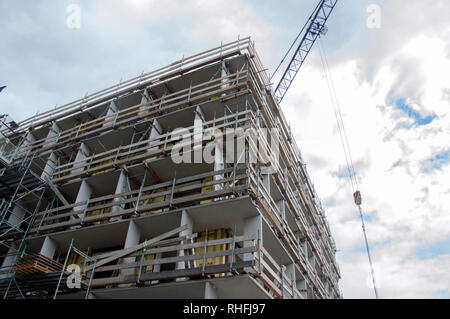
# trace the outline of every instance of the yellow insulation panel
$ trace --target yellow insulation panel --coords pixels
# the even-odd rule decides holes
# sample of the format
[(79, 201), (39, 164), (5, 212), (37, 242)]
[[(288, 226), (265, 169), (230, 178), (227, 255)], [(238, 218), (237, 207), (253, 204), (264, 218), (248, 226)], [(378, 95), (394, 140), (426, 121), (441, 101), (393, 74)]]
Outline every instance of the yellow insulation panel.
[[(166, 148), (169, 148), (174, 146), (174, 144), (170, 142), (166, 144), (167, 145), (161, 144), (159, 147), (159, 149), (164, 149), (165, 147), (163, 146), (166, 146)], [(166, 156), (164, 154), (160, 154), (162, 155), (158, 156), (158, 158), (162, 158)]]
[[(209, 241), (228, 238), (227, 229), (217, 229), (219, 230), (208, 231), (207, 241)], [(227, 256), (220, 256), (222, 257), (206, 258), (206, 266), (222, 265), (227, 263)], [(214, 252), (224, 251), (228, 249), (226, 244), (219, 245), (207, 246), (207, 253)], [(203, 232), (196, 238), (196, 242), (204, 242), (206, 234)], [(204, 253), (204, 247), (195, 248), (195, 254), (200, 255)], [(196, 267), (203, 267), (203, 259), (198, 259), (200, 260), (196, 260)]]
[[(81, 267), (83, 267), (85, 260), (82, 256), (73, 251), (71, 251), (67, 262), (67, 266), (73, 264), (75, 264)], [(81, 251), (90, 257), (91, 253), (88, 249), (87, 251)]]
[[(141, 201), (139, 205), (146, 205), (156, 203), (160, 203), (165, 201), (166, 197), (166, 195), (162, 195), (151, 199), (147, 199), (143, 201)], [(152, 211), (143, 213), (140, 215), (145, 216), (160, 213), (164, 210), (160, 209)], [(160, 188), (155, 191), (155, 194), (162, 193), (166, 192), (166, 188)], [(149, 191), (150, 192), (144, 192), (145, 195), (149, 195), (153, 193)]]
[[(104, 213), (105, 208), (101, 208), (101, 209), (91, 211), (86, 213), (86, 217), (95, 216), (100, 215)], [(108, 202), (104, 201), (100, 201), (92, 204), (89, 204), (88, 207), (90, 208), (98, 206), (104, 205)], [(100, 222), (96, 222), (93, 224), (100, 224)]]
[[(147, 273), (151, 273), (153, 270), (153, 265), (147, 265), (149, 266), (144, 266), (143, 265), (141, 274)], [(148, 254), (144, 256), (144, 260), (146, 261), (155, 259), (155, 254)], [(141, 256), (136, 257), (136, 262), (140, 262), (142, 258), (142, 254)], [(134, 274), (138, 274), (139, 272), (139, 267), (134, 269)]]
[[(97, 172), (93, 173), (92, 176), (94, 176), (110, 172), (114, 170), (113, 166), (112, 168), (107, 169)], [(92, 168), (98, 167), (104, 165), (111, 163), (113, 163), (113, 160), (111, 159), (109, 160), (103, 161), (93, 166)]]
[[(213, 191), (213, 186), (211, 185), (209, 186), (205, 186), (201, 188), (201, 194), (205, 194), (209, 193)], [(209, 182), (213, 181), (213, 177), (211, 176), (202, 180), (202, 185), (203, 185)], [(203, 204), (212, 202), (212, 200), (203, 200), (205, 201), (201, 201), (200, 204)]]

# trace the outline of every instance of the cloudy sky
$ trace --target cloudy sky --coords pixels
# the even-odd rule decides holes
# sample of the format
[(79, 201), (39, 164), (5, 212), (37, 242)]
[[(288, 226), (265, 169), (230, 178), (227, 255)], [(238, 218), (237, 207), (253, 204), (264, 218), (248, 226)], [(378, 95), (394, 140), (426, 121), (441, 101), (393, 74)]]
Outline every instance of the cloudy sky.
[[(329, 22), (329, 32), (322, 41), (328, 58), (359, 181), (380, 294), (382, 298), (450, 298), (450, 216), (449, 212), (450, 184), (450, 2), (446, 0), (358, 0), (340, 0)], [(178, 1), (131, 0), (99, 1), (71, 0), (50, 1), (0, 0), (0, 86), (8, 86), (0, 95), (0, 113), (8, 113), (17, 121), (114, 84), (119, 81), (168, 64), (178, 59), (248, 35), (252, 36), (265, 66), (272, 72), (314, 8), (317, 1), (206, 0)], [(339, 250), (337, 256), (342, 272), (341, 287), (345, 298), (373, 298), (368, 264), (358, 212), (352, 201), (352, 188), (345, 176), (345, 161), (332, 104), (317, 45), (288, 93), (282, 105), (300, 147), (317, 190), (325, 205), (327, 216)], [(70, 4), (80, 5), (81, 28), (69, 28), (67, 23), (70, 13)], [(380, 28), (369, 28), (367, 22), (371, 15), (367, 10), (373, 4), (380, 7)]]

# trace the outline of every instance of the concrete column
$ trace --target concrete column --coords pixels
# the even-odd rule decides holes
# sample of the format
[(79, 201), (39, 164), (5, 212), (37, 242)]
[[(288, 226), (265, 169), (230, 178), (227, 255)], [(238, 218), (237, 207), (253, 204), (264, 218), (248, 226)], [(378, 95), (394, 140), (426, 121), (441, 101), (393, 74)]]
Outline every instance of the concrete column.
[[(215, 140), (214, 166), (214, 171), (219, 171), (224, 169), (225, 168), (224, 161), (223, 144), (223, 140), (222, 139), (219, 141)], [(224, 178), (224, 174), (219, 174), (214, 176), (214, 181), (220, 180)], [(223, 184), (216, 184), (213, 189), (216, 191), (223, 189)]]
[(284, 220), (282, 221), (286, 222), (286, 202), (285, 200), (281, 200), (277, 202), (277, 205), (279, 209), (281, 215), (280, 217)]
[[(296, 286), (296, 279), (295, 268), (295, 264), (287, 264), (289, 265), (285, 265), (286, 269), (286, 275), (292, 282), (295, 288)], [(290, 286), (286, 289), (288, 289), (288, 293), (284, 295), (286, 296), (290, 296), (292, 293), (292, 286)]]
[(325, 279), (323, 282), (324, 284), (325, 290), (327, 293), (329, 297), (333, 294), (332, 293), (331, 287), (328, 280)]
[(302, 240), (300, 244), (301, 246), (301, 248), (305, 256), (305, 259), (308, 260), (309, 253), (308, 252), (308, 243), (306, 239)]
[[(74, 162), (75, 162), (74, 166), (78, 166), (81, 165), (86, 162), (85, 159), (91, 155), (91, 152), (85, 143), (81, 143), (81, 144)], [(73, 174), (78, 173), (84, 170), (84, 168), (82, 168), (72, 169), (71, 174)]]
[[(13, 242), (11, 246), (8, 250), (7, 254), (3, 260), (1, 266), (1, 270), (4, 271), (9, 271), (14, 265), (16, 254), (17, 254), (18, 244), (14, 243)], [(7, 274), (0, 274), (0, 279), (8, 278), (9, 274), (5, 273)]]
[[(190, 216), (186, 210), (183, 210), (182, 213), (180, 226), (186, 225), (186, 224), (190, 226), (190, 229), (185, 230), (180, 233), (180, 236), (184, 236), (191, 235), (194, 226), (194, 222), (191, 216)], [(176, 266), (176, 269), (185, 269), (186, 267), (185, 262), (178, 262)], [(176, 281), (185, 281), (189, 279), (188, 277), (184, 277), (180, 278), (177, 278)], [(185, 254), (184, 250), (180, 250), (178, 253), (178, 256), (184, 256)], [(188, 242), (186, 241), (182, 241), (181, 244), (185, 244)]]
[[(263, 245), (262, 226), (262, 219), (261, 215), (257, 215), (259, 216), (250, 217), (245, 219), (244, 222), (244, 236), (246, 236), (257, 235), (259, 238), (261, 247)], [(247, 253), (243, 255), (243, 259), (244, 261), (253, 260), (257, 260), (257, 255), (256, 257), (257, 252), (253, 253)], [(253, 245), (249, 242), (244, 242), (244, 248)], [(252, 270), (248, 269), (247, 271), (249, 272), (253, 272)], [(262, 264), (261, 267), (262, 269)]]
[(47, 179), (51, 180), (52, 177), (54, 172), (57, 165), (57, 155), (56, 157), (55, 153), (51, 153), (48, 159), (44, 169), (41, 175), (41, 179), (45, 180)]
[[(144, 104), (153, 101), (153, 98), (152, 98), (150, 93), (149, 93), (148, 89), (145, 89), (142, 96), (140, 104)], [(147, 114), (149, 111), (150, 105), (144, 105), (146, 106), (142, 106), (139, 108), (140, 112), (138, 114), (139, 116)]]
[[(25, 216), (26, 212), (25, 210), (17, 205), (12, 208), (10, 215), (7, 220), (9, 224), (16, 227), (20, 227), (22, 223)], [(8, 250), (7, 255), (2, 262), (1, 271), (10, 270), (10, 267), (14, 266), (15, 259), (19, 245), (13, 242)], [(8, 278), (8, 274), (0, 275), (0, 279), (4, 278)], [(19, 206), (23, 204), (22, 201), (18, 201)]]
[(313, 269), (315, 269), (316, 265), (316, 259), (309, 244), (307, 244), (308, 248), (309, 248), (308, 257), (307, 256), (308, 261)]
[[(115, 195), (121, 194), (127, 192), (131, 190), (130, 188), (129, 179), (127, 174), (126, 171), (122, 170), (116, 187)], [(111, 211), (114, 213), (119, 211), (125, 209), (125, 204), (120, 204), (112, 207)], [(114, 202), (118, 202), (126, 199), (126, 197), (116, 197), (115, 199), (114, 197)], [(122, 217), (117, 217), (110, 220), (113, 221), (120, 220), (121, 218)]]
[[(222, 62), (221, 71), (221, 76), (222, 78), (227, 76), (229, 72), (227, 67), (225, 61)], [(221, 84), (221, 89), (225, 89), (229, 87), (229, 83), (227, 83), (227, 79), (223, 79), (221, 80), (222, 86)], [(222, 96), (225, 96), (226, 94), (227, 93), (223, 93)]]
[(57, 248), (57, 245), (55, 241), (48, 236), (46, 236), (43, 244), (40, 251), (40, 254), (47, 257), (51, 259), (53, 259), (55, 253)]
[(268, 193), (269, 196), (271, 191), (270, 188), (270, 181), (271, 175), (267, 174), (263, 174), (262, 177), (263, 180), (262, 181), (264, 186)]
[(23, 202), (24, 201), (20, 200), (13, 206), (10, 216), (8, 218), (8, 223), (15, 226), (16, 227), (20, 227), (22, 223), (26, 213), (26, 210), (21, 207), (22, 205), (23, 207)]
[[(84, 180), (83, 180), (80, 187), (75, 203), (83, 202), (88, 200), (90, 197), (92, 193), (92, 187)], [(86, 207), (86, 205), (83, 205), (75, 207), (74, 208), (73, 210), (77, 212), (81, 212), (81, 213), (77, 215), (81, 218), (85, 217), (84, 216), (84, 211)]]
[[(149, 140), (152, 140), (162, 135), (163, 131), (163, 130), (160, 124), (156, 118), (151, 125), (153, 126), (150, 131)], [(157, 141), (152, 141), (154, 142), (149, 142), (148, 147), (148, 152), (154, 151), (158, 149), (158, 146), (153, 146), (159, 142)], [(157, 158), (155, 158), (150, 159), (153, 160)]]
[[(190, 235), (192, 234), (192, 230), (194, 226), (194, 222), (193, 220), (186, 210), (183, 210), (182, 213), (180, 226), (189, 225), (190, 229), (185, 230), (180, 233), (180, 237)], [(178, 262), (176, 269), (185, 269), (185, 262)], [(184, 250), (180, 250), (178, 253), (178, 256), (184, 256)], [(180, 244), (185, 244), (186, 242), (184, 241)], [(180, 278), (178, 279), (183, 279), (184, 281), (184, 278)], [(179, 281), (181, 280), (176, 280)]]
[(116, 113), (118, 112), (118, 108), (115, 103), (114, 101), (111, 101), (110, 105), (109, 105), (105, 120), (106, 121), (110, 121), (104, 124), (103, 123), (103, 127), (113, 127), (115, 123), (115, 121)]
[(209, 282), (206, 282), (205, 285), (205, 293), (204, 298), (207, 299), (218, 299), (217, 291), (217, 287), (213, 284)]
[[(125, 249), (138, 245), (140, 242), (141, 232), (139, 228), (133, 220), (131, 220), (129, 224), (128, 230), (125, 243), (124, 248)], [(130, 268), (131, 269), (126, 269), (120, 270), (120, 275), (129, 275), (134, 273), (134, 269)], [(131, 263), (136, 261), (136, 257), (127, 257), (129, 258), (124, 258), (123, 263)], [(118, 285), (121, 287), (125, 287), (129, 286), (129, 284), (126, 284), (122, 285)]]
[[(22, 148), (24, 148), (28, 146), (30, 144), (36, 141), (36, 139), (34, 135), (30, 132), (28, 132), (25, 138), (25, 141), (23, 143)], [(27, 150), (27, 152), (30, 151), (32, 150)], [(21, 151), (22, 153), (22, 150)]]
[(203, 150), (202, 146), (203, 138), (203, 123), (205, 118), (202, 109), (198, 105), (195, 112), (194, 124), (193, 147), (194, 159), (194, 163), (198, 164), (203, 163)]
[(56, 136), (60, 134), (61, 130), (57, 124), (55, 123), (57, 122), (53, 122), (53, 124), (47, 136), (46, 145), (47, 146), (52, 146), (56, 144), (57, 142), (57, 140)]
[[(308, 298), (307, 287), (306, 281), (304, 277), (303, 277), (299, 279), (301, 280), (297, 280), (297, 288), (305, 299)], [(303, 275), (306, 276), (306, 275), (307, 274)], [(303, 290), (305, 291), (302, 291)]]
[(24, 145), (27, 145), (31, 143), (36, 141), (36, 139), (34, 135), (33, 136), (32, 132), (28, 132), (25, 140)]
[[(160, 272), (161, 268), (161, 264), (158, 264), (153, 266), (153, 271), (154, 273), (159, 272)], [(162, 257), (162, 253), (159, 253), (155, 254), (155, 259), (161, 259)], [(159, 282), (159, 280), (154, 280), (150, 283), (153, 284), (158, 284)]]

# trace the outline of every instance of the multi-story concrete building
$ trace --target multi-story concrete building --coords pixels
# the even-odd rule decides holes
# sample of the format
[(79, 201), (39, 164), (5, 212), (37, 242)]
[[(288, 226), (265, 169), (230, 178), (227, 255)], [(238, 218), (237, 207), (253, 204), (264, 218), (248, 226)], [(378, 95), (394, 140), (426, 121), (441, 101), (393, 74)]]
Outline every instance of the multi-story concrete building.
[(125, 82), (18, 123), (4, 119), (0, 189), (2, 200), (0, 234), (2, 260), (1, 288), (3, 297), (112, 298), (341, 298), (338, 283), (340, 277), (335, 258), (335, 246), (319, 200), (305, 168), (301, 155), (250, 38), (246, 38), (210, 50)]

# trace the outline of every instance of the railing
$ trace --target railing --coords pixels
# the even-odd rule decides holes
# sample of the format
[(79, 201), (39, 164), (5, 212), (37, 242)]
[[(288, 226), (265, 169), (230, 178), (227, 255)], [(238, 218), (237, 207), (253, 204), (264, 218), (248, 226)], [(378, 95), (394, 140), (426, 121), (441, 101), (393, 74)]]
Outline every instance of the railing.
[[(123, 256), (124, 261), (115, 265), (106, 265), (95, 268), (95, 276), (100, 273), (120, 273), (115, 276), (101, 276), (105, 278), (92, 279), (91, 288), (96, 288), (122, 284), (132, 284), (145, 285), (154, 284), (161, 280), (169, 280), (179, 278), (196, 278), (232, 276), (250, 271), (254, 272), (255, 260), (253, 256), (258, 250), (256, 235), (242, 236), (236, 236), (214, 240), (195, 241), (199, 234), (193, 234), (158, 242), (157, 244), (148, 246), (136, 252)], [(98, 264), (118, 252), (111, 252), (97, 256)], [(91, 265), (87, 264), (81, 271), (89, 271)], [(171, 254), (177, 257), (157, 257)], [(163, 265), (172, 270), (161, 270)], [(125, 262), (134, 256), (134, 261)], [(206, 262), (211, 258), (213, 262)]]
[(24, 156), (30, 151), (43, 152), (58, 147), (67, 145), (91, 136), (97, 135), (102, 132), (111, 130), (112, 127), (121, 127), (129, 125), (139, 120), (149, 120), (160, 114), (175, 111), (182, 107), (189, 107), (193, 103), (200, 105), (202, 103), (209, 103), (211, 99), (231, 92), (236, 96), (235, 91), (243, 91), (238, 93), (241, 95), (246, 92), (242, 90), (246, 85), (248, 71), (244, 70), (188, 88), (181, 90), (146, 103), (135, 105), (81, 124), (52, 136), (43, 138), (29, 143), (19, 149), (17, 158)]
[[(53, 183), (61, 183), (78, 177), (85, 176), (113, 168), (119, 165), (130, 165), (131, 163), (142, 162), (151, 158), (157, 158), (158, 156), (171, 154), (174, 147), (189, 146), (193, 149), (194, 137), (197, 133), (198, 126), (191, 126), (183, 130), (183, 140), (188, 140), (192, 141), (189, 145), (181, 144), (183, 141), (179, 142), (180, 138), (180, 134), (174, 134), (171, 132), (133, 144), (121, 147), (87, 157), (82, 160), (72, 162), (57, 166), (53, 172)], [(208, 121), (202, 124), (202, 132), (220, 130), (224, 131), (231, 126), (245, 129), (249, 127), (248, 122), (252, 121), (253, 115), (251, 110), (247, 110), (210, 121)], [(203, 139), (204, 144), (208, 143), (213, 137)]]
[[(60, 230), (78, 225), (87, 226), (99, 222), (107, 223), (112, 219), (125, 216), (133, 216), (138, 217), (156, 211), (199, 204), (203, 201), (224, 199), (229, 196), (245, 191), (247, 187), (245, 168), (236, 169), (236, 176), (225, 177), (233, 172), (233, 168), (223, 169), (185, 178), (174, 179), (170, 182), (165, 182), (124, 193), (100, 197), (77, 203), (44, 211), (37, 214), (34, 226), (29, 234)], [(214, 190), (208, 193), (201, 193), (203, 187), (220, 185), (219, 190)], [(219, 176), (224, 174), (223, 178), (212, 180), (205, 183), (204, 180), (209, 177)], [(111, 209), (122, 205), (129, 208), (115, 210)], [(155, 199), (164, 196), (164, 201), (156, 201)], [(162, 188), (167, 190), (163, 192), (153, 192)], [(93, 211), (101, 211), (100, 213), (90, 216)], [(182, 196), (184, 193), (196, 193), (198, 194)], [(99, 202), (107, 202), (102, 205), (94, 205)], [(147, 204), (139, 204), (146, 200)]]
[(165, 80), (188, 72), (193, 69), (198, 68), (229, 57), (242, 54), (243, 50), (247, 52), (251, 43), (250, 36), (215, 48), (183, 59), (175, 62), (167, 66), (120, 83), (116, 85), (92, 94), (87, 95), (83, 98), (59, 107), (53, 110), (42, 113), (18, 123), (22, 132), (31, 127), (35, 128), (55, 120), (63, 118), (80, 111), (83, 111), (95, 105), (134, 90), (143, 88), (153, 84), (160, 83)]
[(8, 139), (4, 139), (0, 140), (0, 163), (4, 166), (9, 166), (12, 162), (17, 152), (17, 146), (9, 141)]
[(284, 265), (280, 266), (271, 256), (264, 247), (260, 247), (261, 253), (260, 257), (258, 257), (262, 259), (256, 263), (259, 277), (274, 295), (277, 298), (285, 299), (288, 297), (291, 299), (304, 299), (304, 297), (298, 289), (293, 273), (289, 276)]
[[(309, 228), (303, 223), (306, 221), (305, 212), (314, 219), (314, 223), (313, 227), (317, 228), (321, 234), (320, 239), (327, 247), (332, 252), (332, 244), (329, 240), (329, 231), (325, 233), (321, 228), (323, 223), (328, 231), (328, 225), (324, 219), (318, 221), (316, 216), (318, 211), (316, 203), (312, 201), (316, 194), (308, 175), (302, 165), (303, 161), (300, 156), (300, 152), (294, 140), (293, 140), (285, 118), (279, 107), (278, 102), (273, 98), (273, 94), (265, 94), (259, 86), (255, 85), (258, 67), (250, 63), (249, 68), (249, 75), (250, 79), (249, 84), (250, 90), (258, 105), (263, 105), (261, 110), (266, 122), (271, 127), (277, 127), (275, 112), (280, 122), (279, 131), (281, 138), (279, 139), (280, 151), (280, 157), (286, 158), (288, 162), (286, 165), (288, 169), (286, 179), (290, 180), (298, 189), (300, 197), (300, 201), (304, 204), (307, 211), (304, 212), (296, 203), (298, 201), (293, 194), (289, 184), (283, 182), (285, 173), (278, 166), (276, 169), (275, 179), (281, 190), (288, 198), (288, 204), (296, 215), (297, 222), (300, 222), (301, 229), (310, 242), (321, 265), (328, 267), (320, 254), (321, 250), (317, 241), (310, 233)], [(333, 267), (337, 269), (333, 258)], [(301, 176), (305, 176), (305, 180), (301, 180)], [(309, 190), (311, 186), (313, 189), (311, 194)], [(331, 271), (327, 268), (327, 272), (331, 275)], [(334, 282), (335, 290), (338, 283)]]

